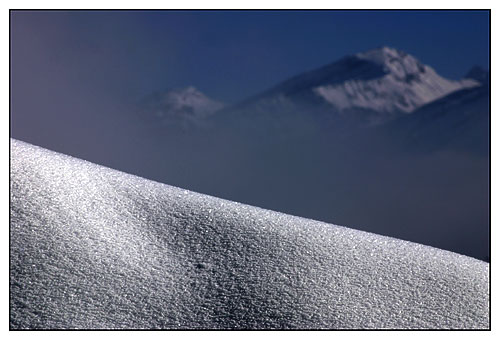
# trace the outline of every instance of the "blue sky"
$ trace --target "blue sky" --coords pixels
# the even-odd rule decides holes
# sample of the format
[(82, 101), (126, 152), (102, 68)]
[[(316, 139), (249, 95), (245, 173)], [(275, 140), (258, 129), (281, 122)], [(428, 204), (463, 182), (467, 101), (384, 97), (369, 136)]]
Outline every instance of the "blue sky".
[(42, 86), (53, 87), (59, 93), (72, 90), (56, 80), (48, 82), (47, 76), (55, 74), (66, 79), (61, 83), (74, 82), (87, 89), (98, 88), (112, 96), (138, 98), (153, 91), (193, 85), (209, 95), (225, 102), (235, 102), (261, 91), (289, 77), (334, 61), (346, 55), (385, 45), (400, 49), (413, 55), (423, 62), (432, 66), (443, 76), (458, 79), (473, 65), (489, 68), (489, 13), (485, 11), (350, 11), (243, 11), (189, 11), (59, 12), (11, 12), (11, 32), (13, 68), (13, 78), (18, 82), (34, 82)]

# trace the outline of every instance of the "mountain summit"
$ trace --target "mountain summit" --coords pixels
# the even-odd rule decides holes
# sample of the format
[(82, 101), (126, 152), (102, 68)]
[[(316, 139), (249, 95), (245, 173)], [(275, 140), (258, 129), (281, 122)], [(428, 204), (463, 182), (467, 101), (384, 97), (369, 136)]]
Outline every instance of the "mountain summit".
[(161, 93), (155, 93), (144, 99), (142, 107), (145, 109), (146, 116), (152, 116), (161, 121), (167, 125), (174, 123), (184, 125), (195, 124), (201, 119), (205, 118), (223, 107), (225, 105), (208, 97), (193, 86), (190, 86), (185, 88), (175, 89)]
[(383, 75), (374, 79), (361, 80), (351, 79), (339, 84), (326, 85), (317, 87), (313, 90), (340, 111), (348, 109), (367, 109), (379, 112), (412, 112), (422, 106), (457, 90), (479, 85), (473, 80), (454, 81), (449, 80), (440, 76), (430, 67), (421, 63), (414, 57), (401, 51), (386, 47), (356, 54), (357, 58), (374, 64), (382, 68)]
[(456, 81), (443, 78), (432, 68), (418, 61), (415, 57), (393, 48), (384, 47), (345, 57), (326, 66), (301, 74), (283, 82), (271, 89), (240, 104), (224, 111), (230, 112), (232, 116), (238, 116), (238, 113), (248, 116), (271, 115), (276, 117), (282, 114), (289, 117), (290, 112), (300, 112), (304, 114), (320, 116), (339, 125), (349, 121), (351, 125), (378, 125), (401, 115), (410, 113), (422, 106), (458, 90), (478, 86), (478, 81), (470, 79)]

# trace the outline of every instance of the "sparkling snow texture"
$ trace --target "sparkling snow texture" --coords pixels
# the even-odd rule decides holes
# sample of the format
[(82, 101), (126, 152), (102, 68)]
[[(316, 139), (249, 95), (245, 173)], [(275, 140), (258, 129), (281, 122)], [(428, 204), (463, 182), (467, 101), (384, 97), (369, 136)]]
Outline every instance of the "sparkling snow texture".
[(12, 329), (63, 328), (109, 329), (114, 328), (236, 329), (447, 328), (489, 328), (489, 265), (482, 261), (430, 247), (266, 210), (195, 193), (126, 174), (11, 139), (11, 203), (10, 246), (11, 282), (10, 324)]

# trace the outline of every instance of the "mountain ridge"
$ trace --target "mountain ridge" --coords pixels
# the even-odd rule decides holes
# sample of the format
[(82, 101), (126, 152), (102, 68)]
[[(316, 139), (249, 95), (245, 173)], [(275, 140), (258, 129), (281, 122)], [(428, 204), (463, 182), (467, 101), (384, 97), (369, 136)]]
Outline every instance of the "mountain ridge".
[(193, 86), (189, 86), (184, 88), (176, 88), (162, 92), (157, 92), (150, 95), (143, 99), (140, 105), (142, 114), (148, 117), (158, 120), (164, 125), (180, 124), (182, 126), (186, 127), (189, 125), (196, 124), (222, 108), (226, 105), (219, 101), (210, 98)]
[(480, 79), (473, 79), (484, 75), (476, 70), (469, 79), (449, 80), (441, 76), (431, 67), (422, 63), (408, 53), (385, 46), (344, 57), (334, 62), (289, 78), (266, 90), (232, 105), (225, 105), (208, 97), (193, 87), (180, 91), (170, 91), (160, 96), (152, 106), (161, 120), (166, 121), (186, 120), (190, 121), (207, 120), (220, 124), (225, 120), (233, 121), (241, 115), (247, 124), (249, 119), (267, 115), (271, 120), (284, 115), (306, 112), (341, 125), (346, 121), (352, 121), (351, 125), (369, 126), (382, 124), (404, 114), (412, 113), (419, 108), (451, 93), (464, 89), (480, 86)]

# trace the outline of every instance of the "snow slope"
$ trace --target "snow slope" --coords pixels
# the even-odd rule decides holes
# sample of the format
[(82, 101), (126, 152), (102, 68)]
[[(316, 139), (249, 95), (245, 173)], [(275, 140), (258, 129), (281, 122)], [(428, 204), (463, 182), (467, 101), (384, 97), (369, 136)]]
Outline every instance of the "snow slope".
[(10, 325), (12, 329), (67, 328), (281, 329), (402, 328), (489, 328), (489, 265), (481, 261), (438, 249), (262, 209), (191, 192), (116, 171), (15, 140), (11, 140)]

